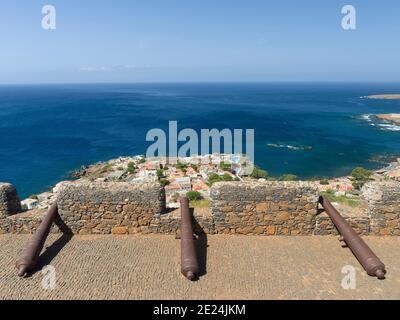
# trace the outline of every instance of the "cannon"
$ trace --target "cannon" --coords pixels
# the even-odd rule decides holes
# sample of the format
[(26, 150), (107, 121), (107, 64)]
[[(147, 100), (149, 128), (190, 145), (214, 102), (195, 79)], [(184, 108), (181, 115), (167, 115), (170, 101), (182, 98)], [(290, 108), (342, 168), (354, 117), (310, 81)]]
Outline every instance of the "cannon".
[(19, 277), (24, 277), (28, 272), (33, 270), (36, 266), (38, 261), (39, 256), (50, 231), (51, 226), (55, 219), (58, 214), (58, 208), (55, 202), (48, 210), (44, 218), (40, 224), (38, 228), (26, 245), (24, 250), (16, 262), (16, 266)]
[(367, 273), (371, 276), (375, 276), (379, 279), (384, 279), (386, 273), (385, 266), (363, 240), (354, 230), (349, 224), (339, 213), (329, 201), (326, 197), (321, 196), (319, 199), (320, 204), (321, 204), (332, 221), (338, 230), (341, 236), (340, 241), (342, 241), (348, 246)]
[(188, 279), (192, 281), (196, 279), (199, 272), (199, 268), (194, 241), (193, 231), (192, 224), (192, 219), (189, 208), (189, 202), (187, 197), (180, 197), (181, 219), (181, 273)]

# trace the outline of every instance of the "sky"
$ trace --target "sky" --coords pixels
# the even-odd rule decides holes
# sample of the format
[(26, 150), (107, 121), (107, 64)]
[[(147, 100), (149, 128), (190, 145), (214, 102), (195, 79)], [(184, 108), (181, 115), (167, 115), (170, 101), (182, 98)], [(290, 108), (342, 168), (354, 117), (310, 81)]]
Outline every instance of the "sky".
[[(400, 82), (400, 0), (349, 0), (345, 1), (297, 0), (105, 0), (0, 0), (0, 84), (130, 82), (274, 81), (349, 81)], [(342, 25), (342, 6), (351, 4), (356, 8), (356, 30), (343, 30)], [(46, 30), (42, 28), (42, 8), (46, 5), (53, 5), (56, 10), (56, 30)]]

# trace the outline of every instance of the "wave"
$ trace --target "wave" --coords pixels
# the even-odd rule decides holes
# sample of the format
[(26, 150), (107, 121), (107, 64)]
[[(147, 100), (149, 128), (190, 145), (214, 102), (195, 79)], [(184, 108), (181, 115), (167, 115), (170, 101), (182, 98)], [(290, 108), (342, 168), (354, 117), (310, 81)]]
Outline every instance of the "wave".
[(381, 127), (381, 130), (398, 131), (400, 131), (400, 126), (395, 124), (389, 124), (384, 123), (380, 124), (377, 124), (378, 127)]
[(394, 123), (389, 121), (385, 120), (378, 119), (375, 115), (371, 114), (364, 114), (359, 117), (362, 120), (366, 121), (371, 125), (369, 126), (377, 127), (381, 130), (386, 131), (400, 131), (400, 125)]
[(281, 144), (268, 143), (267, 145), (268, 147), (279, 148), (286, 148), (290, 150), (303, 151), (308, 151), (314, 149), (310, 146), (297, 146)]
[(371, 122), (373, 121), (372, 118), (374, 115), (372, 114), (364, 114), (359, 117), (363, 120), (367, 120), (365, 121)]

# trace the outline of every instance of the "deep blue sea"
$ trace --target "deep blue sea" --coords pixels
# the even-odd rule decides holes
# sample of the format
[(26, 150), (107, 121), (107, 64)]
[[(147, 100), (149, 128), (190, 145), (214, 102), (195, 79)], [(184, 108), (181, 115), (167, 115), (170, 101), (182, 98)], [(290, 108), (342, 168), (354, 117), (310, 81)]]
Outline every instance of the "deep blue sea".
[(57, 182), (68, 177), (68, 172), (83, 165), (124, 155), (144, 154), (150, 143), (145, 141), (147, 131), (153, 128), (167, 129), (169, 120), (178, 120), (178, 129), (191, 128), (196, 129), (255, 128), (255, 163), (276, 176), (286, 173), (293, 173), (303, 178), (318, 177), (328, 177), (347, 174), (356, 166), (375, 168), (383, 165), (375, 159), (380, 156), (400, 156), (400, 128), (368, 120), (367, 114), (400, 112), (400, 101), (370, 100), (361, 97), (372, 94), (400, 93), (400, 84), (308, 83), (271, 83), (221, 84), (211, 83), (207, 84), (124, 84), (0, 86), (0, 181), (13, 182), (22, 197), (43, 191)]

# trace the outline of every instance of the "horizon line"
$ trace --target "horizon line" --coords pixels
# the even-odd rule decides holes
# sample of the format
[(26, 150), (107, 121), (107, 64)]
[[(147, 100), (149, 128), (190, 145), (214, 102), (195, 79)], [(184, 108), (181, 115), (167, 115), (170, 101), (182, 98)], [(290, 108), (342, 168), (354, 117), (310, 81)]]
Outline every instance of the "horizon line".
[(133, 81), (109, 82), (105, 81), (93, 82), (37, 82), (28, 83), (30, 82), (12, 83), (0, 83), (0, 86), (40, 86), (63, 85), (122, 85), (159, 84), (400, 84), (400, 80), (393, 81), (351, 80), (303, 80), (280, 80), (260, 81), (256, 80), (252, 81), (240, 80), (232, 80), (228, 81), (218, 80), (212, 80), (208, 81), (204, 81)]

